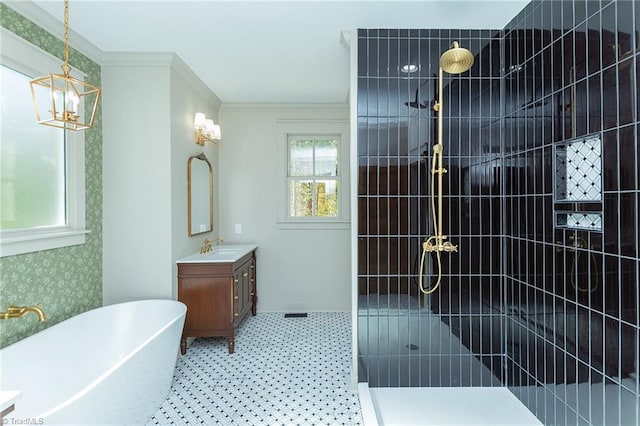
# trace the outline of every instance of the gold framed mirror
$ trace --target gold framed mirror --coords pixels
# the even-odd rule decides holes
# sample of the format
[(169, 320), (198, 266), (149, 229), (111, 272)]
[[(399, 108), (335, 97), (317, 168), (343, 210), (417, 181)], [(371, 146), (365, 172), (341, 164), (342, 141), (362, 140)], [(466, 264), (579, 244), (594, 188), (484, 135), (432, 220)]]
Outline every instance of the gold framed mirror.
[(213, 229), (213, 175), (212, 166), (203, 152), (188, 158), (188, 237), (212, 231)]

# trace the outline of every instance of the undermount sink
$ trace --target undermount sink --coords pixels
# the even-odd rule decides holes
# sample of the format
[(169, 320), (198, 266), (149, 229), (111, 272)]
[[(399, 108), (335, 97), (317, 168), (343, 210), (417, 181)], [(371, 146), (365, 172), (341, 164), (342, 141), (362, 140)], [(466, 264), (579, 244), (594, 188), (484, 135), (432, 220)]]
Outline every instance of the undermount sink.
[(233, 254), (237, 253), (242, 250), (239, 248), (214, 248), (212, 253), (210, 254)]

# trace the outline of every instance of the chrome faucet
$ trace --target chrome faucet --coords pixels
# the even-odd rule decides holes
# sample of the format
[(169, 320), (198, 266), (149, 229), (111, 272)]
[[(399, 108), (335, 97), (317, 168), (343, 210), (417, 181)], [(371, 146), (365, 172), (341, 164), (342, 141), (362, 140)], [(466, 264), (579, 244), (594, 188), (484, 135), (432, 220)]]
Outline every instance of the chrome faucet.
[(0, 312), (0, 319), (20, 318), (24, 316), (30, 312), (34, 312), (38, 317), (39, 321), (45, 321), (45, 315), (42, 309), (39, 305), (36, 305), (29, 307), (22, 306), (22, 307), (12, 305), (8, 307), (6, 312)]

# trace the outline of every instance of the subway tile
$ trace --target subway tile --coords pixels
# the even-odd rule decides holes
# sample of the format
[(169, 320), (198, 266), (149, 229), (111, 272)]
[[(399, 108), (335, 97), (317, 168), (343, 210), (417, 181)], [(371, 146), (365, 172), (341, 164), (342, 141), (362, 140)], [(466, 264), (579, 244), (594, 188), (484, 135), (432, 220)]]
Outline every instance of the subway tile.
[(619, 176), (618, 141), (617, 130), (604, 131), (602, 140), (603, 174), (603, 191), (615, 191), (619, 190)]
[(604, 276), (604, 310), (607, 315), (613, 318), (612, 320), (616, 325), (621, 317), (620, 302), (621, 279), (620, 268), (620, 258), (617, 256), (606, 255), (604, 259), (604, 268), (603, 272)]
[(634, 57), (630, 57), (618, 63), (617, 68), (617, 80), (618, 82), (617, 97), (619, 103), (618, 108), (619, 113), (618, 122), (619, 127), (632, 123), (634, 119), (637, 119), (637, 111), (635, 111), (636, 101), (636, 96), (634, 96), (634, 85), (637, 85), (637, 80), (634, 71), (636, 61)]
[(573, 0), (569, 1), (561, 1), (562, 5), (562, 30), (566, 32), (570, 30), (574, 27), (573, 15), (574, 17), (573, 8)]
[(589, 14), (590, 16), (586, 22), (587, 58), (587, 74), (591, 75), (601, 70), (601, 55), (602, 51), (601, 36), (601, 17), (600, 13)]
[(608, 253), (619, 254), (619, 246), (618, 242), (619, 238), (619, 194), (615, 193), (604, 193), (604, 200), (603, 208), (604, 212), (604, 225), (603, 229), (604, 245), (604, 251)]
[(634, 34), (634, 17), (636, 12), (634, 10), (634, 1), (618, 1), (616, 4), (616, 16), (617, 38), (618, 43), (617, 50), (618, 59), (627, 56), (634, 48), (634, 42), (636, 38)]
[(587, 89), (588, 99), (587, 103), (588, 111), (587, 110), (588, 133), (592, 133), (599, 132), (602, 128), (602, 97), (601, 74), (597, 73), (590, 76), (587, 81)]
[(574, 69), (575, 81), (579, 81), (587, 75), (589, 54), (588, 47), (588, 39), (587, 22), (585, 21), (577, 27), (574, 33)]
[[(638, 278), (639, 280), (638, 261), (621, 257), (620, 260), (620, 295), (621, 307), (620, 318), (627, 323), (638, 326), (638, 307), (637, 303), (638, 295)], [(629, 341), (636, 336), (631, 336), (631, 333), (627, 333), (624, 341), (626, 346), (634, 346)]]
[(637, 214), (636, 210), (637, 202), (637, 195), (634, 193), (622, 193), (620, 196), (620, 204), (619, 217), (621, 234), (620, 232), (620, 254), (624, 256), (638, 257), (636, 237), (638, 233), (636, 228), (638, 225), (636, 222)]
[(578, 25), (583, 22), (586, 18), (587, 17), (586, 2), (585, 0), (573, 0), (574, 6), (574, 21), (575, 25)]
[(615, 63), (617, 59), (616, 51), (617, 39), (616, 35), (617, 31), (616, 18), (616, 7), (617, 1), (614, 1), (603, 7), (601, 14), (601, 36), (602, 68), (604, 69)]
[(586, 14), (587, 18), (591, 17), (599, 12), (601, 5), (601, 4), (600, 0), (586, 0)]
[[(358, 52), (359, 52), (357, 60), (358, 68), (357, 73), (359, 77), (366, 77), (368, 72), (369, 49), (368, 49), (370, 41), (368, 41), (366, 37), (364, 38), (359, 35), (358, 42)], [(359, 30), (359, 33), (363, 30)]]
[(576, 93), (574, 101), (576, 112), (575, 117), (574, 115), (573, 129), (571, 133), (571, 137), (578, 137), (586, 135), (588, 132), (588, 115), (589, 97), (587, 81), (588, 80), (584, 79), (576, 83), (575, 84), (575, 93)]

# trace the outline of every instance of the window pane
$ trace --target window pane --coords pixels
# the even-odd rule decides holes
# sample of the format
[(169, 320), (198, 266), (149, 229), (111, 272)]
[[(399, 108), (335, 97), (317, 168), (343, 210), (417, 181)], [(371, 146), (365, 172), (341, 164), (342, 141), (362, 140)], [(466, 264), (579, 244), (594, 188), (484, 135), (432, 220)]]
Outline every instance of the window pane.
[(320, 180), (316, 182), (317, 210), (317, 217), (338, 217), (338, 180)]
[(290, 142), (290, 151), (289, 176), (313, 176), (314, 171), (313, 166), (313, 140), (300, 140), (292, 139)]
[(293, 217), (308, 217), (313, 216), (313, 181), (296, 181), (292, 180), (290, 183), (290, 215)]
[(315, 140), (315, 176), (337, 176), (338, 168), (338, 141), (334, 139), (332, 140)]
[(0, 203), (0, 229), (6, 229), (66, 225), (64, 135), (63, 130), (40, 125), (36, 123), (29, 85), (31, 78), (2, 65), (0, 69), (0, 99), (1, 119), (0, 168), (1, 172)]

